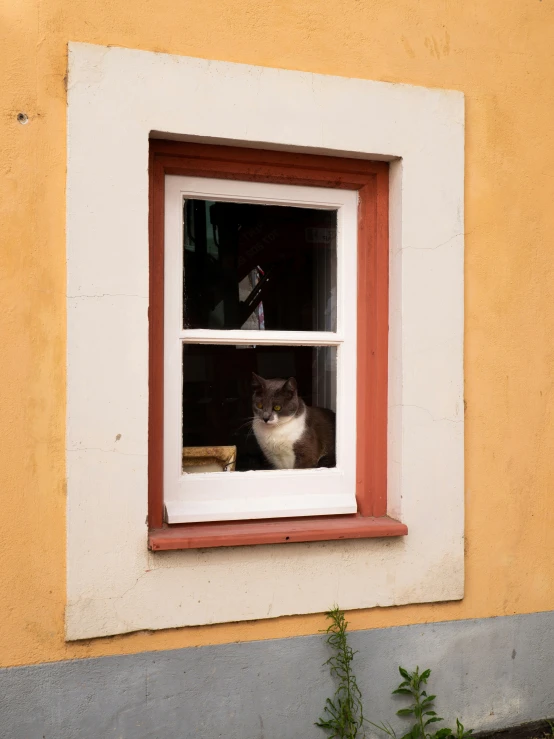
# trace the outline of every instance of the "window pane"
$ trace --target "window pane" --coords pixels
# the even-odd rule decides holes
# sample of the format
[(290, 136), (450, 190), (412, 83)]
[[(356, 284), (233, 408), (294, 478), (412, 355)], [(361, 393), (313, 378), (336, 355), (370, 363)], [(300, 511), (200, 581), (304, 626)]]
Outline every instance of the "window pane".
[[(336, 347), (263, 347), (184, 344), (183, 351), (183, 472), (241, 471), (278, 468), (335, 466), (334, 415), (336, 408)], [(279, 439), (282, 447), (277, 455), (270, 448), (274, 439)], [(253, 372), (261, 378), (253, 388)], [(304, 405), (326, 410), (304, 409)], [(278, 377), (281, 382), (270, 382)], [(295, 444), (290, 440), (298, 437)]]
[(184, 233), (183, 324), (184, 328), (307, 331), (336, 331), (336, 247), (337, 211), (291, 207), (209, 201), (188, 199), (184, 203)]

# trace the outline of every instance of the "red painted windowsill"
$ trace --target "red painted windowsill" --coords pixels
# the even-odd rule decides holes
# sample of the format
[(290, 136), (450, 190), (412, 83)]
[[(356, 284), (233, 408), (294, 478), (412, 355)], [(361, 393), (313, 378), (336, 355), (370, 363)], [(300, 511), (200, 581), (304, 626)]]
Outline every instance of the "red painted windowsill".
[(148, 546), (153, 552), (170, 550), (284, 543), (405, 536), (408, 532), (407, 525), (388, 517), (364, 517), (356, 515), (353, 516), (335, 516), (315, 518), (261, 520), (244, 522), (200, 523), (175, 525), (151, 530), (148, 537)]

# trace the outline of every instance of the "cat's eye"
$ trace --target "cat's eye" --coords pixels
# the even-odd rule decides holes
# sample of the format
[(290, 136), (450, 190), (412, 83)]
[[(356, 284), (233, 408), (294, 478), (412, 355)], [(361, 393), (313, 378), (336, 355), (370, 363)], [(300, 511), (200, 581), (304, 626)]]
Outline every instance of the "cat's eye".
[(257, 403), (256, 406), (258, 409), (262, 409), (263, 405), (262, 403)]
[(273, 408), (273, 410), (278, 412), (279, 411), (281, 410), (281, 405), (274, 405)]

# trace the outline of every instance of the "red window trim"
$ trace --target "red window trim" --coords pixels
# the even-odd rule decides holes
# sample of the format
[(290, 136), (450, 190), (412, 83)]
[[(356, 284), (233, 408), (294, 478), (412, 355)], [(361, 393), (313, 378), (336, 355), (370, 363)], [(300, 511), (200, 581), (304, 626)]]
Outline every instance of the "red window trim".
[[(383, 162), (223, 146), (152, 140), (150, 144), (150, 217), (149, 394), (149, 450), (148, 545), (153, 552), (162, 550), (407, 535), (406, 525), (386, 516), (387, 454), (388, 306), (388, 164)], [(169, 525), (163, 524), (163, 483), (164, 271), (164, 187), (166, 174), (197, 176), (338, 188), (359, 191), (358, 235), (357, 398), (357, 467), (356, 482), (357, 514), (351, 515)]]

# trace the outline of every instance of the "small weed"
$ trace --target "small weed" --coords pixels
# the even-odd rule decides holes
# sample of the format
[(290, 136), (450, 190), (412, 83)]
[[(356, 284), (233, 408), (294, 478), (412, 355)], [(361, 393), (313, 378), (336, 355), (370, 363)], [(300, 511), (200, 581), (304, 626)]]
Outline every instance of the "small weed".
[(352, 663), (355, 653), (348, 644), (347, 631), (348, 624), (343, 613), (337, 606), (325, 614), (332, 622), (326, 630), (328, 645), (333, 649), (334, 653), (325, 664), (329, 664), (331, 673), (339, 682), (333, 699), (327, 699), (322, 717), (315, 724), (328, 732), (329, 739), (362, 739), (366, 736), (363, 731), (364, 718), (363, 713), (362, 696), (352, 669)]
[[(441, 728), (434, 732), (427, 728), (432, 724), (444, 721), (433, 709), (436, 695), (428, 695), (423, 688), (432, 672), (429, 668), (420, 674), (418, 666), (413, 672), (409, 672), (400, 666), (399, 671), (403, 679), (398, 688), (393, 691), (393, 695), (405, 695), (411, 698), (411, 705), (397, 711), (397, 715), (408, 718), (412, 716), (413, 724), (410, 730), (401, 737), (401, 739), (468, 739), (473, 730), (466, 730), (462, 723), (456, 718), (456, 730), (447, 727)], [(397, 735), (391, 725), (384, 722), (380, 724), (371, 724), (394, 739), (398, 739)]]
[[(399, 666), (399, 671), (403, 680), (392, 694), (410, 697), (410, 705), (397, 711), (398, 716), (412, 719), (412, 725), (409, 731), (399, 738), (391, 724), (386, 722), (376, 724), (364, 718), (361, 692), (358, 686), (352, 665), (355, 653), (349, 645), (347, 630), (348, 624), (342, 611), (336, 606), (325, 615), (332, 622), (324, 632), (327, 636), (327, 643), (334, 652), (326, 663), (330, 666), (331, 675), (336, 678), (338, 684), (333, 699), (327, 698), (324, 711), (316, 725), (328, 732), (329, 739), (365, 739), (364, 724), (368, 724), (383, 732), (391, 739), (471, 739), (472, 730), (466, 730), (460, 720), (456, 718), (456, 729), (444, 727), (434, 731), (428, 727), (445, 720), (438, 716), (433, 707), (436, 696), (427, 694), (425, 687), (432, 671), (427, 669), (420, 673), (418, 666), (412, 673)], [(545, 734), (543, 739), (554, 739), (554, 724), (548, 721), (552, 733)]]

